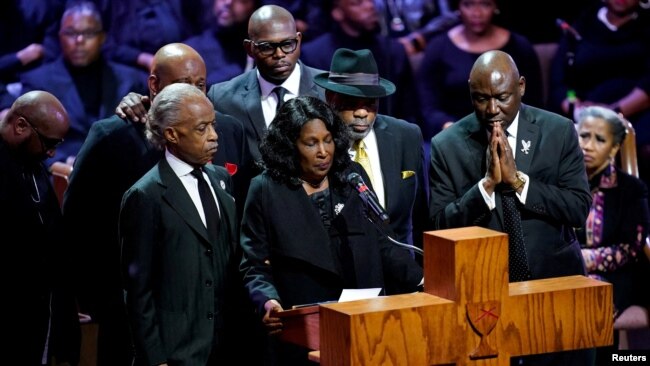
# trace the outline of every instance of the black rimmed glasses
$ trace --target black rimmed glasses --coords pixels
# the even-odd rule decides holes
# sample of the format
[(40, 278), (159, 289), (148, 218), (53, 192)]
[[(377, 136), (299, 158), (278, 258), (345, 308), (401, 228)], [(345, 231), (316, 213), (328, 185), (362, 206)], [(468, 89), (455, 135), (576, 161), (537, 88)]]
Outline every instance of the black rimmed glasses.
[(284, 54), (290, 54), (294, 52), (297, 48), (298, 42), (298, 37), (292, 39), (288, 39), (278, 42), (255, 42), (251, 40), (246, 40), (246, 42), (250, 42), (258, 51), (262, 56), (270, 56), (275, 53), (277, 48), (281, 49)]
[(48, 151), (56, 149), (64, 140), (63, 138), (59, 139), (46, 137), (33, 125), (24, 117), (23, 118), (25, 121), (33, 130), (37, 135), (44, 151)]
[(77, 38), (81, 36), (84, 39), (91, 40), (97, 37), (102, 31), (100, 30), (92, 30), (78, 31), (71, 29), (61, 30), (60, 34), (65, 37), (69, 39), (74, 40), (79, 39)]

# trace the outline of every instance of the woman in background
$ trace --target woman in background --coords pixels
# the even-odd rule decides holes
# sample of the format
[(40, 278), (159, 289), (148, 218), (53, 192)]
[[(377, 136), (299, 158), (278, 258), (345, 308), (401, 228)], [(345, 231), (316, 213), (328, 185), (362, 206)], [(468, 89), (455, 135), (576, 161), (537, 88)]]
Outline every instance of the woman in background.
[(455, 121), (473, 112), (471, 101), (467, 92), (467, 85), (470, 71), (474, 63), (482, 53), (491, 50), (501, 50), (511, 55), (518, 66), (520, 74), (526, 78), (526, 94), (523, 101), (533, 106), (542, 107), (543, 99), (540, 65), (537, 55), (529, 41), (524, 37), (495, 24), (493, 19), (499, 12), (496, 0), (460, 0), (451, 2), (460, 13), (461, 24), (451, 28), (448, 32), (435, 36), (427, 46), (423, 60), (417, 72), (417, 79), (423, 125), (421, 126), (425, 141)]
[(648, 265), (643, 249), (650, 224), (650, 215), (648, 211), (648, 194), (646, 184), (639, 179), (623, 172), (615, 166), (615, 158), (626, 135), (626, 129), (621, 119), (614, 111), (598, 106), (583, 108), (578, 117), (578, 128), (579, 142), (584, 155), (584, 160), (593, 198), (592, 205), (586, 224), (577, 232), (582, 248), (582, 254), (589, 277), (612, 283), (614, 292), (614, 305), (619, 314), (632, 304), (638, 304), (645, 301), (638, 296), (647, 292), (647, 277), (642, 277), (642, 271), (647, 271)]

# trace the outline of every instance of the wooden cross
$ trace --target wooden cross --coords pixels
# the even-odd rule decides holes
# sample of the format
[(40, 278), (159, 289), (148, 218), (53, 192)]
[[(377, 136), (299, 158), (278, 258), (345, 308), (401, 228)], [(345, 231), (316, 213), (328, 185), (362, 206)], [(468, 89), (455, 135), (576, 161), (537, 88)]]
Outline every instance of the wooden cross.
[(572, 276), (508, 284), (508, 242), (506, 234), (478, 227), (432, 231), (425, 234), (425, 292), (320, 306), (320, 340), (311, 339), (309, 345), (321, 352), (311, 356), (325, 365), (487, 365), (510, 366), (510, 356), (526, 355), (611, 345), (613, 338), (613, 306), (611, 285), (582, 276)]

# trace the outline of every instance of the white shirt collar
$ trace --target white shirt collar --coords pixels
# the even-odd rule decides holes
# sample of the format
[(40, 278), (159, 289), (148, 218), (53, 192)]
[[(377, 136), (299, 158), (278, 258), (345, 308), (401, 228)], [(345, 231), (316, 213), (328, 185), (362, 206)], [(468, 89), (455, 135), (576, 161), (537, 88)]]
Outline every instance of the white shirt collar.
[(165, 157), (169, 164), (172, 169), (178, 177), (181, 177), (190, 174), (195, 168), (177, 157), (167, 149), (165, 151)]
[(508, 134), (508, 136), (511, 136), (515, 138), (516, 141), (516, 139), (518, 131), (519, 113), (519, 111), (510, 125), (506, 130), (506, 131)]
[[(287, 90), (288, 94), (294, 96), (294, 97), (299, 95), (299, 91), (301, 74), (301, 68), (299, 63), (297, 63), (293, 71), (287, 79), (281, 84), (279, 86), (283, 87)], [(260, 74), (259, 69), (256, 69), (257, 77), (260, 86), (260, 90), (262, 98), (265, 99), (269, 97), (269, 95), (273, 93), (273, 89), (279, 85), (271, 83), (264, 79)]]

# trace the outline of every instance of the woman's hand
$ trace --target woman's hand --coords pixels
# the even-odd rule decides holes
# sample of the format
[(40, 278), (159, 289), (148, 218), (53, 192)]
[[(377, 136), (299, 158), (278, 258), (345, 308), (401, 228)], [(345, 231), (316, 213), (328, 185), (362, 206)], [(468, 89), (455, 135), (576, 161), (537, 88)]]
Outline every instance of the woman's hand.
[(269, 335), (279, 334), (282, 330), (283, 325), (280, 319), (274, 316), (274, 313), (279, 312), (284, 310), (277, 300), (271, 299), (266, 302), (264, 306), (266, 312), (263, 318), (263, 322), (266, 329)]

